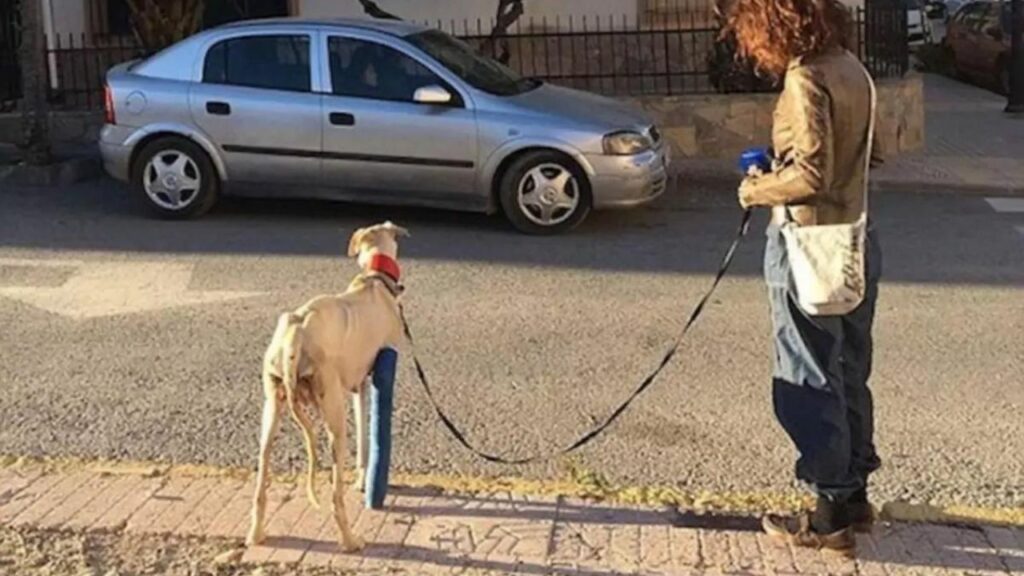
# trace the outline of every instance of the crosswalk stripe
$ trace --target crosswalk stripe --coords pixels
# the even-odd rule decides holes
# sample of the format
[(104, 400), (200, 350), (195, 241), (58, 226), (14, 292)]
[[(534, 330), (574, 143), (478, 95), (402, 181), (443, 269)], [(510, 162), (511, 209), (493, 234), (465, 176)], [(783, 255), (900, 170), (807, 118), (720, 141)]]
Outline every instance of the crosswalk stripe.
[(1009, 198), (1004, 197), (1000, 198), (986, 198), (986, 202), (996, 211), (1002, 213), (1024, 213), (1024, 198)]

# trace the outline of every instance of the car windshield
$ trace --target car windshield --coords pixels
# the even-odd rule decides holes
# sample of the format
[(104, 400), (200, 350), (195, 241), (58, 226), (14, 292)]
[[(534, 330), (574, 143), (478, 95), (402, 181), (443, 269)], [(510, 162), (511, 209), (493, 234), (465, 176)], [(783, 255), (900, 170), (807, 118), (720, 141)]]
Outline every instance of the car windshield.
[(453, 73), (473, 87), (488, 93), (501, 96), (510, 96), (520, 94), (534, 89), (540, 85), (540, 81), (523, 77), (514, 71), (494, 60), (481, 55), (464, 42), (437, 30), (430, 30), (407, 36), (408, 41), (431, 56)]

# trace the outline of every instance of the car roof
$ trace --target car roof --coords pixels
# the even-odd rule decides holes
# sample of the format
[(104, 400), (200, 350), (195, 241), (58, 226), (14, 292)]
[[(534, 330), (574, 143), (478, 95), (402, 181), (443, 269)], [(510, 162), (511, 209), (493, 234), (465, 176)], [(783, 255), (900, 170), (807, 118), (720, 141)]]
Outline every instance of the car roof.
[(402, 37), (424, 31), (425, 27), (405, 21), (397, 20), (350, 18), (321, 18), (315, 19), (299, 17), (282, 17), (280, 18), (254, 19), (239, 21), (221, 26), (220, 29), (233, 29), (251, 27), (293, 26), (297, 25), (304, 26), (353, 28), (372, 31)]

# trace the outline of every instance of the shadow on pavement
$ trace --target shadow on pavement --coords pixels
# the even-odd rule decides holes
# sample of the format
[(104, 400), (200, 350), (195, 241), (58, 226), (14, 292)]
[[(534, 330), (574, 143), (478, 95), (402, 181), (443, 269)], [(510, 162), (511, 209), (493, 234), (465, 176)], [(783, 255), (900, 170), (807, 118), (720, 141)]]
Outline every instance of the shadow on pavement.
[[(613, 549), (602, 547), (600, 539), (587, 543), (588, 557), (582, 560), (553, 557), (557, 538), (582, 538), (596, 530), (626, 530), (621, 534), (639, 534), (642, 527), (666, 526), (691, 532), (700, 531), (700, 540), (714, 539), (716, 547), (734, 537), (747, 538), (760, 532), (760, 519), (750, 516), (667, 511), (607, 506), (594, 503), (572, 503), (562, 499), (543, 501), (485, 497), (445, 497), (453, 505), (389, 506), (386, 514), (404, 517), (410, 525), (419, 519), (440, 517), (446, 532), (431, 536), (432, 546), (370, 542), (359, 558), (340, 554), (335, 542), (287, 537), (270, 538), (265, 546), (282, 550), (308, 550), (334, 557), (333, 564), (344, 566), (362, 559), (388, 566), (394, 563), (412, 563), (420, 570), (438, 567), (523, 574), (551, 574), (571, 570), (573, 574), (604, 575), (620, 573), (607, 564)], [(898, 523), (877, 525), (872, 534), (859, 534), (856, 561), (840, 559), (815, 550), (791, 548), (781, 541), (761, 537), (745, 543), (759, 550), (760, 562), (769, 565), (779, 560), (806, 567), (824, 563), (834, 567), (835, 563), (864, 570), (866, 563), (882, 564), (887, 567), (959, 569), (1014, 573), (1024, 567), (1024, 540), (1011, 529), (997, 528), (1001, 533), (980, 527)], [(537, 523), (538, 529), (548, 533), (546, 558), (516, 554), (513, 548), (500, 553), (472, 540), (458, 527), (464, 524), (478, 526), (491, 520), (500, 533), (503, 519), (517, 523)], [(692, 560), (704, 568), (716, 567), (722, 560), (709, 557), (709, 552), (698, 547)], [(756, 560), (746, 556), (744, 565), (730, 568), (757, 569)], [(417, 489), (402, 488), (397, 491), (410, 497), (418, 494)], [(761, 566), (769, 574), (783, 566)], [(746, 547), (736, 541), (727, 547)], [(642, 566), (648, 569), (665, 569), (669, 567)]]
[[(1, 192), (5, 208), (0, 215), (0, 249), (247, 256), (340, 256), (349, 234), (357, 227), (389, 218), (410, 228), (414, 236), (403, 244), (402, 258), (576, 269), (658, 273), (712, 274), (733, 237), (740, 217), (733, 192), (724, 186), (691, 185), (683, 178), (679, 188), (651, 206), (632, 211), (595, 213), (579, 230), (558, 237), (528, 237), (513, 232), (502, 217), (433, 210), (379, 207), (322, 201), (227, 199), (212, 213), (196, 221), (166, 221), (150, 218), (141, 202), (129, 197), (126, 187), (106, 180), (64, 188), (9, 189)], [(885, 281), (934, 283), (1021, 284), (1024, 280), (1024, 255), (1019, 234), (980, 198), (892, 193), (877, 196), (875, 222), (880, 231), (885, 255)], [(732, 275), (760, 276), (761, 270), (762, 233), (767, 217), (760, 212), (734, 264)]]

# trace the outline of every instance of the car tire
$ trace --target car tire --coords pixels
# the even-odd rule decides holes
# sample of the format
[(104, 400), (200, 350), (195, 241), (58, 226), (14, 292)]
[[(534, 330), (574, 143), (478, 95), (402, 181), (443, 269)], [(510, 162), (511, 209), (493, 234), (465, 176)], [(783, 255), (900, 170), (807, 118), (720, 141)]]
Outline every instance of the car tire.
[(132, 184), (139, 197), (144, 200), (155, 215), (168, 219), (185, 219), (198, 217), (209, 211), (216, 202), (219, 189), (218, 175), (209, 157), (203, 149), (187, 138), (176, 136), (160, 137), (149, 143), (140, 151), (132, 168)]
[(593, 204), (589, 181), (576, 162), (566, 155), (556, 151), (543, 150), (527, 153), (514, 160), (500, 179), (498, 193), (500, 202), (507, 219), (518, 231), (532, 235), (553, 235), (570, 231), (583, 222), (590, 212)]

